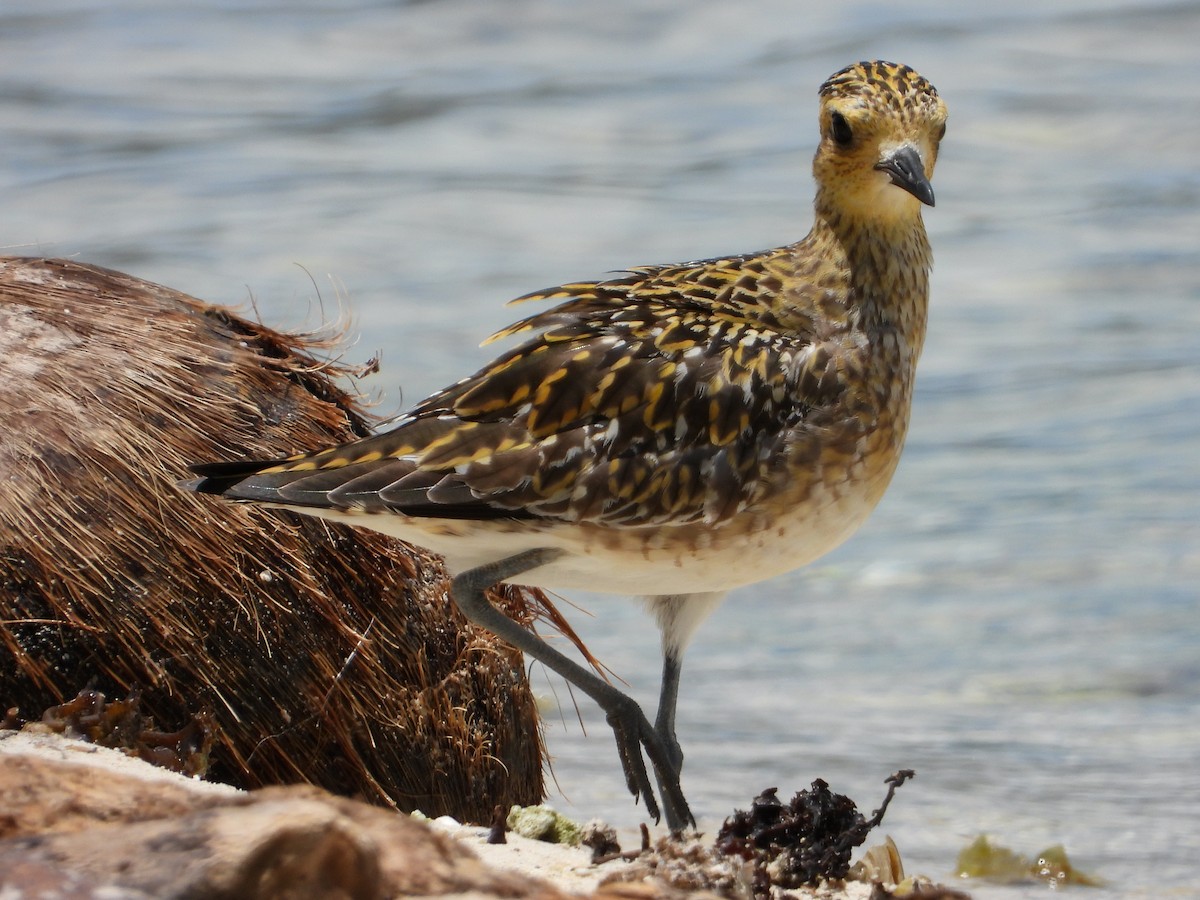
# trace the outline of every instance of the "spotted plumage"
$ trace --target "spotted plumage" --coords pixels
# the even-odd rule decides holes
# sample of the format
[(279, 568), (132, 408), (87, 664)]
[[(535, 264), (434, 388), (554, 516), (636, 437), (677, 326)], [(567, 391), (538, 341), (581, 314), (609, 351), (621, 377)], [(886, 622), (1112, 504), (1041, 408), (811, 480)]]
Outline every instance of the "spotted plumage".
[[(264, 502), (388, 532), (441, 552), (463, 580), (454, 597), (470, 612), (479, 605), (460, 596), (486, 573), (551, 588), (578, 587), (645, 594), (662, 630), (666, 667), (658, 722), (649, 736), (632, 715), (621, 727), (638, 733), (619, 744), (630, 785), (654, 810), (638, 744), (651, 756), (674, 828), (691, 817), (678, 789), (679, 750), (674, 735), (674, 705), (682, 647), (724, 591), (803, 565), (845, 540), (878, 502), (895, 468), (906, 431), (915, 367), (924, 335), (931, 256), (919, 209), (934, 202), (929, 180), (945, 125), (945, 108), (932, 86), (912, 69), (880, 61), (849, 66), (822, 84), (814, 225), (808, 237), (795, 244), (754, 254), (631, 269), (604, 280), (569, 283), (527, 295), (514, 303), (553, 302), (488, 339), (516, 341), (483, 369), (419, 403), (392, 430), (357, 442), (283, 460), (205, 464), (191, 487), (238, 500)], [(504, 634), (609, 706), (618, 701), (555, 658), (557, 653), (493, 622)]]

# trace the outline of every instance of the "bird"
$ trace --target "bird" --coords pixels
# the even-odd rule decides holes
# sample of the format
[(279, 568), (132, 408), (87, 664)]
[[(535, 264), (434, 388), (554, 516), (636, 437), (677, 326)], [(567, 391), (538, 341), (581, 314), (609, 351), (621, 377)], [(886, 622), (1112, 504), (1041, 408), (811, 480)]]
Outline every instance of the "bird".
[[(451, 576), (450, 596), (467, 618), (563, 677), (600, 705), (612, 729), (628, 789), (675, 833), (696, 825), (680, 781), (684, 755), (675, 731), (684, 650), (702, 622), (730, 591), (804, 566), (845, 541), (882, 498), (896, 468), (907, 432), (917, 361), (924, 341), (932, 257), (921, 210), (935, 205), (931, 178), (946, 125), (947, 108), (931, 83), (909, 66), (879, 60), (854, 63), (833, 74), (819, 88), (819, 141), (814, 158), (813, 225), (803, 240), (766, 251), (630, 269), (529, 293), (512, 303), (552, 302), (484, 340), (516, 342), (476, 372), (419, 402), (383, 433), (288, 458), (199, 463), (185, 488), (376, 530), (440, 553)], [(640, 596), (659, 629), (663, 657), (658, 709), (653, 724), (633, 698), (492, 607), (485, 591), (499, 582)]]

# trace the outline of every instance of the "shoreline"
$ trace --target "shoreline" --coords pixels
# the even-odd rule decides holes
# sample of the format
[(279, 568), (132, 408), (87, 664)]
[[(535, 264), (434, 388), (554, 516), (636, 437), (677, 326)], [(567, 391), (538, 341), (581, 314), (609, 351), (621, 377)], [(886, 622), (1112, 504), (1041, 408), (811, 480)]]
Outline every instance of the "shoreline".
[[(488, 844), (489, 828), (461, 824), (448, 817), (428, 820), (336, 796), (310, 786), (270, 787), (248, 792), (164, 770), (115, 750), (34, 728), (0, 732), (0, 788), (8, 800), (5, 826), (0, 832), (0, 890), (16, 889), (16, 897), (34, 897), (50, 881), (58, 890), (80, 884), (126, 890), (117, 897), (182, 896), (197, 890), (219, 896), (218, 885), (270, 884), (270, 892), (245, 896), (349, 896), (437, 896), (469, 892), (482, 896), (555, 898), (577, 896), (679, 897), (698, 892), (711, 894), (718, 882), (705, 882), (716, 871), (725, 886), (749, 883), (749, 864), (724, 860), (716, 867), (699, 840), (678, 842), (657, 838), (652, 851), (593, 864), (589, 847), (548, 843), (507, 831), (505, 844)], [(854, 900), (894, 895), (865, 881), (787, 890), (792, 897)]]

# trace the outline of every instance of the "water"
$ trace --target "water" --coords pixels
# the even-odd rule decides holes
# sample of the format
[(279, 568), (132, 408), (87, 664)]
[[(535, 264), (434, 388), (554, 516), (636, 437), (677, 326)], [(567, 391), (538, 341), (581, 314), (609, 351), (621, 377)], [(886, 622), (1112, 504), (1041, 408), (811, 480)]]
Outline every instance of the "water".
[[(0, 248), (5, 252), (68, 256), (115, 267), (217, 302), (257, 307), (267, 322), (301, 328), (349, 308), (362, 335), (349, 360), (383, 350), (383, 373), (367, 383), (391, 412), (484, 361), (478, 339), (512, 319), (501, 301), (531, 289), (620, 267), (761, 248), (800, 238), (808, 228), (816, 85), (847, 61), (877, 56), (912, 63), (939, 87), (952, 113), (928, 223), (937, 258), (931, 323), (908, 450), (889, 496), (856, 539), (806, 571), (737, 593), (702, 631), (688, 658), (680, 715), (687, 791), (705, 826), (773, 783), (786, 795), (821, 776), (871, 809), (894, 768), (916, 768), (886, 820), (910, 867), (945, 878), (958, 850), (982, 831), (1026, 854), (1062, 841), (1077, 863), (1109, 881), (1100, 897), (1200, 896), (1200, 658), (1200, 252), (1200, 82), (1193, 76), (1200, 4), (1010, 2), (998, 8), (917, 0), (903, 4), (617, 0), (603, 5), (527, 0), (501, 4), (215, 0), (198, 9), (160, 0), (42, 0), (33, 11), (0, 10)], [(587, 704), (583, 736), (563, 685), (534, 672), (540, 689), (566, 707), (546, 722), (563, 809), (632, 826), (640, 814), (623, 792), (609, 736)], [(611, 598), (578, 597), (596, 616), (572, 615), (593, 649), (652, 704), (658, 668), (655, 634), (637, 607)], [(1046, 889), (981, 887), (976, 897), (1038, 896)]]

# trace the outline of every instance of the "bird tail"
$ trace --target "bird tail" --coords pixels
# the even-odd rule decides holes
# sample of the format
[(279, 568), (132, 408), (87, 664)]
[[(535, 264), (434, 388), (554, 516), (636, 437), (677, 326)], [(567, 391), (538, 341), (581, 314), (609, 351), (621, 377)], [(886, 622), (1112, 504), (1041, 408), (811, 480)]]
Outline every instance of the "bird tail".
[(281, 459), (272, 460), (244, 460), (195, 464), (189, 465), (188, 469), (200, 477), (178, 482), (178, 487), (184, 490), (199, 493), (222, 495), (243, 480), (264, 470), (278, 465), (285, 461)]

